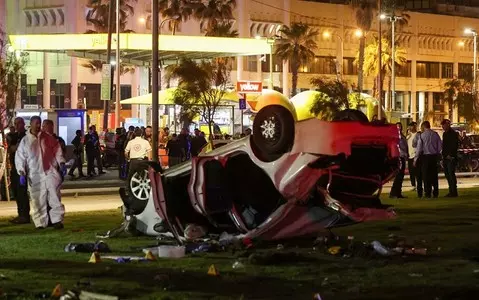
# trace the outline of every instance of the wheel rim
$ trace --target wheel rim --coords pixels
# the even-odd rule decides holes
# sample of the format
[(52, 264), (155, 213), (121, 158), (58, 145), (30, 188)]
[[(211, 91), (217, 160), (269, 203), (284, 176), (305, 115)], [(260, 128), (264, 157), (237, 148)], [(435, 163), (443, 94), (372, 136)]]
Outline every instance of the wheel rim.
[(132, 176), (130, 182), (130, 189), (132, 193), (137, 199), (142, 200), (144, 201), (149, 199), (149, 197), (151, 189), (150, 180), (148, 174), (149, 173), (145, 170), (139, 172), (135, 172)]
[(272, 144), (278, 143), (277, 142), (279, 137), (280, 129), (280, 123), (278, 119), (273, 116), (265, 119), (260, 126), (261, 131), (261, 135), (266, 142)]

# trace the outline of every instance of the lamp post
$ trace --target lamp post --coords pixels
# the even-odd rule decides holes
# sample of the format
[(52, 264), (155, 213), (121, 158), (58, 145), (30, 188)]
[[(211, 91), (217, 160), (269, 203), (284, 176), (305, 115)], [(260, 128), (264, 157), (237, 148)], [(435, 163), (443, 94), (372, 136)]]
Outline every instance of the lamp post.
[(394, 15), (389, 16), (382, 14), (381, 13), (380, 19), (384, 20), (384, 19), (388, 18), (391, 23), (392, 37), (391, 55), (392, 61), (391, 71), (392, 71), (391, 79), (392, 99), (392, 104), (391, 106), (392, 110), (395, 110), (396, 103), (395, 98), (396, 100), (395, 87), (395, 79), (396, 75), (395, 70), (395, 22), (403, 18), (402, 17)]
[(337, 79), (341, 81), (343, 69), (344, 51), (344, 43), (343, 39), (340, 35), (336, 34), (331, 34), (330, 32), (326, 31), (323, 33), (323, 37), (325, 38), (329, 38), (333, 35), (338, 38), (339, 38), (340, 42), (340, 58), (339, 63), (338, 61), (336, 65), (337, 71), (336, 69), (337, 75)]
[(463, 32), (467, 35), (472, 35), (473, 37), (473, 63), (473, 95), (477, 94), (476, 93), (476, 85), (477, 65), (477, 32), (475, 29), (467, 28)]
[(267, 41), (270, 46), (270, 52), (269, 57), (270, 55), (269, 64), (269, 72), (270, 78), (268, 87), (271, 91), (272, 90), (274, 89), (273, 74), (273, 55), (275, 40), (274, 38), (268, 38)]
[(115, 125), (117, 129), (120, 125), (120, 100), (121, 95), (120, 78), (121, 75), (120, 70), (120, 0), (116, 0), (116, 37), (117, 41), (116, 50), (116, 64), (117, 68), (116, 77), (116, 95), (115, 118)]

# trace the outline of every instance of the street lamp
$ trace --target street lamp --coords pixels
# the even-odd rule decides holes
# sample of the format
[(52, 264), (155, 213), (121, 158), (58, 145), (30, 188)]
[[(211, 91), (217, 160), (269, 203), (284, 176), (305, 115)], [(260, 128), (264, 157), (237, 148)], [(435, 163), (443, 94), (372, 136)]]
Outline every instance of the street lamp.
[(354, 33), (357, 38), (361, 38), (363, 35), (363, 31), (360, 29), (355, 30), (355, 33)]
[(389, 16), (381, 13), (380, 18), (382, 20), (388, 19), (391, 23), (392, 37), (392, 47), (391, 51), (392, 51), (391, 55), (392, 59), (392, 67), (391, 65), (392, 71), (391, 81), (392, 97), (392, 110), (395, 110), (396, 103), (395, 98), (396, 100), (395, 85), (395, 76), (396, 78), (395, 69), (395, 24), (398, 20), (402, 19), (402, 17), (394, 15), (394, 14)]
[(473, 36), (474, 43), (473, 56), (473, 93), (475, 96), (476, 92), (476, 83), (477, 63), (477, 32), (475, 29), (467, 28), (464, 30), (464, 34)]
[[(270, 38), (266, 38), (267, 43), (270, 45), (270, 50), (269, 57), (270, 55), (269, 64), (269, 71), (270, 79), (268, 85), (268, 89), (272, 90), (274, 89), (273, 74), (273, 59), (274, 45), (276, 41), (277, 40), (282, 39), (278, 36), (274, 36)], [(259, 40), (263, 38), (262, 36), (258, 35), (257, 34), (254, 38)]]
[(329, 38), (333, 35), (338, 38), (339, 38), (341, 44), (340, 53), (340, 60), (337, 64), (337, 79), (340, 80), (343, 69), (344, 51), (344, 43), (343, 39), (340, 35), (336, 34), (331, 34), (330, 32), (326, 31), (322, 33), (324, 38)]

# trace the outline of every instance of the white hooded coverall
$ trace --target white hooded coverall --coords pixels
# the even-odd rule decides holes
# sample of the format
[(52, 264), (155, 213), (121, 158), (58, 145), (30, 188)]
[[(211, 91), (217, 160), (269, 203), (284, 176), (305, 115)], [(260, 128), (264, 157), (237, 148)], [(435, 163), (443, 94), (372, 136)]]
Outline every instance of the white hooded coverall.
[[(60, 190), (62, 179), (58, 169), (61, 163), (65, 163), (61, 148), (57, 140), (46, 133), (40, 132), (37, 137), (28, 131), (26, 135), (21, 141), (17, 149), (15, 159), (15, 164), (19, 175), (26, 174), (27, 178), (32, 207), (32, 218), (36, 227), (48, 227), (49, 215), (51, 223), (63, 222), (64, 214), (64, 206), (61, 202)], [(46, 211), (48, 206), (50, 206), (50, 212)]]

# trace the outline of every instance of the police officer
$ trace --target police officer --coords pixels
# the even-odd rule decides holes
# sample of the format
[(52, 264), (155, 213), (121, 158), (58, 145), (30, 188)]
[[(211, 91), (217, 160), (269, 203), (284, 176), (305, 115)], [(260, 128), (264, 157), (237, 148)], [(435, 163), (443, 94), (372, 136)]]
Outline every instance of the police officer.
[(25, 224), (30, 223), (30, 206), (27, 188), (27, 185), (20, 185), (20, 177), (18, 174), (15, 164), (15, 155), (17, 148), (21, 140), (26, 136), (25, 124), (24, 120), (20, 117), (18, 117), (14, 120), (15, 132), (8, 133), (7, 138), (9, 159), (11, 167), (11, 171), (10, 175), (12, 187), (12, 193), (16, 200), (17, 204), (17, 208), (18, 216), (10, 221), (11, 223), (16, 224)]
[(421, 169), (423, 177), (424, 187), (424, 193), (426, 198), (431, 198), (432, 195), (436, 199), (439, 193), (438, 184), (438, 161), (442, 148), (442, 142), (438, 133), (432, 130), (429, 121), (424, 121), (422, 124), (423, 131), (420, 135), (418, 140), (414, 164), (417, 166), (417, 162), (420, 157), (421, 161)]
[(136, 128), (134, 132), (135, 137), (129, 141), (125, 149), (125, 155), (130, 161), (130, 165), (129, 170), (134, 169), (133, 164), (137, 161), (146, 160), (146, 159), (150, 160), (152, 155), (152, 148), (150, 144), (147, 140), (143, 139), (142, 136), (143, 132), (142, 132), (141, 128)]

